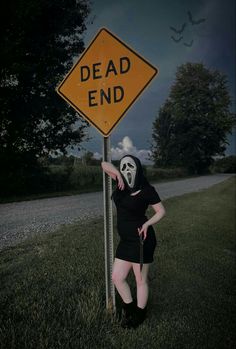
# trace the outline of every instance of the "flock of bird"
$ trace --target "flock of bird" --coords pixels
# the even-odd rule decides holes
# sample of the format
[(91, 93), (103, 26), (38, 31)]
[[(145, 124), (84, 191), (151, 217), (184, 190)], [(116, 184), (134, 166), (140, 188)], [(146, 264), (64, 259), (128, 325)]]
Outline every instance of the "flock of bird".
[[(177, 37), (171, 36), (171, 38), (174, 42), (178, 43), (183, 39), (183, 35), (181, 35), (184, 31), (187, 25), (187, 23), (183, 23), (181, 28), (179, 29), (173, 28), (175, 27), (170, 26), (170, 29), (176, 33), (179, 37)], [(189, 21), (192, 25), (198, 25), (206, 21), (205, 17), (197, 20), (194, 20), (192, 15), (190, 11), (187, 12)], [(184, 42), (184, 45), (187, 47), (191, 47), (193, 44), (194, 40), (192, 38), (191, 42), (187, 43), (188, 42)], [(180, 35), (182, 36), (179, 36)]]

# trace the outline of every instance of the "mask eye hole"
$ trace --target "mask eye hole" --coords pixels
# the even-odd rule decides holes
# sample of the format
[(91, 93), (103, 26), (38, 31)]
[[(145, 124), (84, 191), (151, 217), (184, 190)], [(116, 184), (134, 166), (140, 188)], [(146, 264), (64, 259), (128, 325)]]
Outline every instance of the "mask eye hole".
[(134, 165), (130, 163), (128, 163), (129, 167), (133, 169), (134, 169)]
[(126, 165), (125, 163), (122, 167), (121, 171), (124, 171), (126, 169)]

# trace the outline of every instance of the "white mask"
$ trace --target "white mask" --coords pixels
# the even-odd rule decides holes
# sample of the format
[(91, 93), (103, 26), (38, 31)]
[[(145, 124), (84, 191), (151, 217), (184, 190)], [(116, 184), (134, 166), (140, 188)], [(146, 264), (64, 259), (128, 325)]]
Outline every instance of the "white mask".
[(123, 158), (122, 157), (120, 164), (120, 171), (124, 178), (127, 184), (131, 189), (134, 187), (135, 183), (136, 176), (137, 170), (137, 166), (135, 162), (131, 157), (127, 156)]

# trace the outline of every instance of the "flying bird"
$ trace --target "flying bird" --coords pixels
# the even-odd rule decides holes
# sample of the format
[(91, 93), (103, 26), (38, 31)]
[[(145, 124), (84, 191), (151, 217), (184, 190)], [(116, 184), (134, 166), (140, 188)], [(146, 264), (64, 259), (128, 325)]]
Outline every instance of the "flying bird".
[(193, 19), (192, 15), (190, 11), (187, 12), (189, 18), (189, 22), (190, 21), (192, 25), (197, 25), (204, 22), (205, 21), (207, 20), (204, 18), (197, 20), (193, 20)]
[(179, 30), (171, 26), (169, 28), (175, 32), (175, 33), (180, 34), (183, 32), (187, 24), (185, 23), (184, 22), (182, 26), (180, 30), (179, 28)]
[(183, 36), (179, 37), (181, 38), (176, 39), (175, 37), (171, 36), (172, 40), (176, 42), (176, 43), (180, 42), (183, 38)]
[(185, 46), (190, 47), (193, 45), (194, 40), (193, 40), (189, 43), (184, 43)]

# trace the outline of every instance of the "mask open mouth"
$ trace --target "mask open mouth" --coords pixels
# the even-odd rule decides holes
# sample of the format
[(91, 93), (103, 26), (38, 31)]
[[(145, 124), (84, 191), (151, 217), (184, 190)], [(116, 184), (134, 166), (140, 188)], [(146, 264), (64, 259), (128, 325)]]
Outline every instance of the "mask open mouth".
[(132, 177), (129, 171), (127, 174), (128, 181), (130, 185), (132, 181)]

